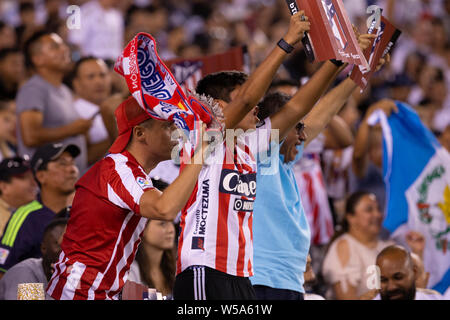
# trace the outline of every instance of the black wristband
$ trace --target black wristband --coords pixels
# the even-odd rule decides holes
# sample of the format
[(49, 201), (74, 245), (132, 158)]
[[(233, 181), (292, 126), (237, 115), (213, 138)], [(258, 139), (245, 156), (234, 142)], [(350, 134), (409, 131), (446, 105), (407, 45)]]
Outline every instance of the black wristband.
[(339, 60), (334, 59), (330, 59), (330, 63), (331, 62), (338, 67), (340, 67), (344, 65), (344, 62), (343, 62)]
[(278, 41), (277, 45), (283, 50), (287, 53), (291, 53), (294, 49), (294, 47), (288, 43), (282, 38)]

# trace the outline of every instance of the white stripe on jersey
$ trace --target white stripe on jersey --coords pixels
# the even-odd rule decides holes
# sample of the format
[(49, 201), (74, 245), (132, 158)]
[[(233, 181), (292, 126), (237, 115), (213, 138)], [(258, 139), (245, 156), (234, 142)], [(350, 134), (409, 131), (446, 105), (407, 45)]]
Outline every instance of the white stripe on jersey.
[[(64, 252), (61, 251), (58, 261), (62, 261), (61, 262), (56, 264), (55, 267), (55, 271), (52, 276), (52, 279), (49, 281), (52, 281), (51, 285), (47, 290), (47, 291), (50, 296), (53, 292), (59, 280), (59, 275), (63, 274), (65, 272), (66, 268), (66, 263), (68, 259), (69, 258), (65, 257)], [(56, 271), (60, 270), (59, 271), (59, 272)]]
[(237, 262), (239, 254), (239, 222), (238, 215), (235, 211), (233, 207), (234, 200), (239, 197), (232, 195), (230, 198), (230, 204), (228, 210), (228, 218), (227, 222), (228, 232), (227, 270), (227, 273), (235, 275), (237, 274)]
[[(129, 212), (126, 217), (123, 223), (118, 236), (115, 244), (114, 249), (109, 262), (104, 272), (98, 275), (93, 284), (90, 288), (88, 293), (89, 297), (95, 297), (95, 292), (103, 279), (104, 275), (107, 274), (115, 258), (117, 253), (118, 245), (120, 243), (122, 236), (123, 232), (125, 229), (128, 223), (135, 214), (133, 212)], [(118, 276), (116, 273), (116, 280)]]
[(86, 268), (84, 264), (79, 262), (75, 262), (70, 268), (70, 272), (68, 276), (67, 277), (61, 296), (61, 300), (73, 300), (73, 298), (75, 294), (75, 292), (80, 285), (80, 280)]
[[(128, 259), (133, 253), (134, 246), (136, 242), (140, 239), (140, 234), (145, 228), (148, 218), (142, 217), (139, 222), (138, 226), (136, 228), (127, 244), (125, 245), (121, 260), (118, 263), (116, 267), (116, 277), (114, 283), (110, 289), (110, 291), (115, 291), (119, 289), (119, 281), (120, 279), (119, 274), (127, 264)], [(124, 277), (123, 281), (125, 282), (128, 275), (128, 271)]]
[(118, 196), (108, 182), (107, 186), (108, 196), (108, 200), (119, 207), (125, 209), (132, 211), (126, 203)]
[[(107, 156), (114, 160), (115, 164), (115, 170), (120, 177), (123, 185), (133, 198), (134, 202), (138, 205), (141, 197), (144, 192), (141, 187), (137, 184), (135, 176), (130, 168), (125, 164), (128, 162), (128, 158), (122, 154), (110, 154)], [(147, 176), (145, 173), (144, 171), (144, 175)]]

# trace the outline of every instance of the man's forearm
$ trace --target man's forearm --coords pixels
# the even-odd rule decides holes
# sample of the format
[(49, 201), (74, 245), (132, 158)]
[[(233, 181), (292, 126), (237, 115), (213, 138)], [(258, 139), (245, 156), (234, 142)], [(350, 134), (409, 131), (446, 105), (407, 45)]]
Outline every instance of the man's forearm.
[(313, 140), (326, 126), (345, 104), (348, 99), (357, 86), (351, 79), (347, 78), (336, 87), (334, 88), (322, 98), (307, 116), (305, 120), (305, 130), (307, 130), (307, 143)]
[(201, 170), (202, 166), (201, 164), (188, 164), (180, 173), (178, 177), (161, 193), (157, 199), (146, 197), (146, 193), (142, 196), (141, 203), (141, 210), (143, 215), (151, 219), (170, 220), (175, 219), (178, 212), (185, 206), (191, 195), (197, 182), (198, 176)]
[(29, 147), (36, 147), (51, 142), (63, 140), (74, 135), (73, 128), (69, 125), (53, 128), (44, 128), (46, 127), (35, 128), (29, 127), (25, 129), (22, 129), (22, 135), (24, 144)]
[(307, 115), (322, 95), (336, 78), (339, 73), (342, 69), (337, 67), (331, 62), (325, 62), (322, 66), (311, 78), (305, 85), (301, 87), (288, 103), (280, 110), (276, 114), (271, 117), (272, 128), (279, 129), (280, 139), (283, 139), (292, 128), (306, 115)]
[(297, 112), (299, 113), (294, 116), (301, 118), (308, 114), (311, 109), (336, 78), (342, 69), (337, 67), (331, 62), (327, 61), (322, 66), (311, 78), (305, 85), (300, 88), (291, 100), (293, 106), (297, 106)]
[(287, 54), (285, 51), (276, 46), (265, 60), (261, 63), (244, 84), (243, 84), (235, 98), (224, 110), (226, 128), (234, 128), (259, 101), (267, 90), (274, 76)]

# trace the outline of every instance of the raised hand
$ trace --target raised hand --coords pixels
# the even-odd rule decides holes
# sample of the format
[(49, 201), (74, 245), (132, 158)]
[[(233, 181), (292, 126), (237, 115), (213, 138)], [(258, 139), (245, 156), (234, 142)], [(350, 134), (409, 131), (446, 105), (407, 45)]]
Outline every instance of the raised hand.
[(286, 42), (293, 46), (299, 42), (304, 37), (304, 33), (310, 30), (310, 24), (308, 17), (304, 15), (304, 11), (302, 10), (291, 16), (289, 29), (284, 37), (283, 37)]

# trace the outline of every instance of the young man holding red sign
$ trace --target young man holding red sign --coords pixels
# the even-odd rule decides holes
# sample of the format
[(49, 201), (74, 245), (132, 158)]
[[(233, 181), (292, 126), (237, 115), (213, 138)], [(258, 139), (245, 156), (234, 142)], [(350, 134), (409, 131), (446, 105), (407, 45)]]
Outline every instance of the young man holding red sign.
[[(257, 129), (256, 104), (265, 92), (284, 57), (293, 49), (292, 45), (300, 41), (302, 33), (309, 30), (308, 20), (302, 11), (292, 16), (290, 30), (259, 68), (247, 79), (245, 74), (238, 72), (221, 72), (206, 76), (197, 84), (197, 92), (211, 97), (222, 107), (225, 118), (225, 128), (230, 129), (254, 130), (250, 133), (237, 136), (238, 146), (230, 145), (228, 139), (223, 145), (224, 153), (232, 154), (231, 161), (225, 157), (222, 162), (203, 167), (194, 191), (182, 212), (181, 229), (178, 248), (177, 275), (174, 290), (174, 298), (181, 300), (219, 300), (223, 299), (244, 300), (257, 298), (249, 279), (253, 274), (253, 233), (252, 229), (253, 205), (256, 195), (257, 154), (265, 150), (253, 148), (245, 139), (260, 138), (256, 144), (269, 146), (271, 128), (277, 130), (280, 139), (284, 139), (289, 132), (314, 105), (336, 77), (342, 67), (336, 62), (326, 62), (314, 75), (308, 83), (299, 90), (298, 95), (292, 102), (288, 102), (281, 110), (268, 119)], [(336, 96), (341, 96), (354, 89), (353, 82), (346, 82)], [(292, 37), (293, 29), (299, 26), (300, 36)]]

